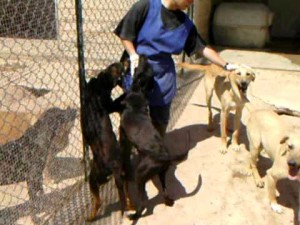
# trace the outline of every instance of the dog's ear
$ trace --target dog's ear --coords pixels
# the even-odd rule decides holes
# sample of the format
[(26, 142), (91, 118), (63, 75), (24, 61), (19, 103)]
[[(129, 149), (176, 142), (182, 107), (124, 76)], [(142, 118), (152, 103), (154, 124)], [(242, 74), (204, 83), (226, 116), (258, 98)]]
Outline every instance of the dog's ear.
[(286, 143), (286, 141), (290, 138), (287, 136), (285, 136), (280, 140), (280, 144), (282, 144)]
[(280, 152), (281, 156), (284, 156), (287, 152), (287, 148), (285, 144), (289, 138), (288, 136), (284, 136), (280, 141), (281, 146), (280, 147)]
[(123, 64), (121, 63), (114, 63), (112, 64), (108, 67), (107, 72), (109, 74), (113, 77), (115, 78), (119, 78), (122, 74), (123, 70)]
[(236, 72), (233, 72), (228, 75), (228, 76), (230, 83), (233, 93), (238, 100), (239, 101), (243, 100), (242, 99), (239, 89), (236, 83), (237, 78), (236, 77), (236, 76), (240, 76), (241, 75), (236, 75)]
[(250, 72), (249, 73), (252, 78), (252, 81), (255, 81), (256, 76), (254, 71), (252, 71)]
[(118, 75), (118, 71), (116, 67), (114, 66), (113, 65), (110, 69), (110, 73), (113, 77), (117, 77)]

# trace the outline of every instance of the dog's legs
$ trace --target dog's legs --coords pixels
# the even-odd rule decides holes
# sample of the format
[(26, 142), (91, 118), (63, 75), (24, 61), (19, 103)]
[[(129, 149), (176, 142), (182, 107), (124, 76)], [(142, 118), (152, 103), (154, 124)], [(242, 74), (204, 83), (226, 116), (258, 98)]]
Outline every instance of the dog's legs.
[(122, 216), (126, 208), (127, 204), (128, 194), (126, 197), (127, 192), (125, 191), (124, 186), (125, 183), (122, 175), (121, 174), (121, 170), (117, 168), (114, 172), (115, 183), (117, 187), (119, 197), (121, 205), (121, 208)]
[(174, 204), (174, 200), (170, 198), (167, 192), (166, 185), (166, 175), (168, 168), (169, 167), (164, 167), (160, 173), (159, 174), (159, 178), (162, 186), (164, 199), (165, 201), (165, 205), (169, 206), (173, 206)]
[(101, 206), (100, 192), (99, 190), (100, 186), (98, 182), (96, 169), (94, 163), (95, 162), (93, 162), (89, 178), (89, 183), (90, 189), (92, 196), (92, 211), (90, 215), (88, 216), (87, 221), (93, 221), (96, 217), (98, 211)]
[(139, 201), (137, 209), (135, 213), (135, 214), (128, 215), (129, 219), (134, 220), (138, 219), (142, 214), (144, 210), (146, 207), (145, 205), (148, 198), (147, 195), (145, 188), (146, 183), (147, 179), (143, 178), (141, 177), (143, 176), (137, 176), (137, 184), (136, 182), (137, 187), (138, 197), (138, 201)]
[(146, 202), (148, 199), (145, 187), (146, 183), (148, 179), (138, 178), (139, 180), (137, 184), (138, 192), (140, 196), (139, 195), (140, 203), (140, 204), (137, 209), (136, 214), (139, 218), (141, 216), (143, 212), (146, 207)]
[(208, 125), (207, 129), (208, 131), (212, 131), (213, 130), (213, 126), (212, 113), (211, 104), (213, 93), (214, 88), (213, 87), (213, 80), (208, 78), (205, 75), (204, 82), (205, 89), (206, 95), (206, 102), (208, 109)]
[(134, 207), (131, 200), (129, 196), (129, 190), (128, 183), (129, 177), (133, 176), (132, 175), (131, 160), (131, 155), (132, 145), (126, 136), (126, 135), (123, 129), (120, 126), (119, 132), (120, 136), (119, 140), (121, 149), (121, 159), (122, 161), (125, 180), (124, 188), (126, 201), (125, 211), (130, 211), (134, 210)]
[[(277, 213), (282, 213), (283, 211), (281, 206), (277, 203), (276, 196), (276, 184), (278, 180), (285, 177), (283, 174), (284, 174), (284, 172), (276, 171), (276, 174), (273, 168), (272, 166), (267, 172), (267, 177), (266, 175), (267, 181), (267, 187), (270, 204), (272, 210)], [(274, 162), (274, 163), (276, 166), (276, 162)]]
[(135, 207), (134, 207), (129, 195), (129, 184), (127, 180), (125, 179), (124, 183), (124, 187), (125, 197), (126, 198), (125, 203), (126, 203), (125, 206), (125, 212), (128, 211), (134, 211), (135, 209)]
[(250, 145), (249, 143), (250, 151), (250, 166), (252, 170), (253, 177), (257, 187), (263, 188), (264, 187), (264, 183), (262, 179), (259, 174), (258, 170), (257, 169), (257, 161), (260, 153), (262, 149), (262, 146), (259, 144), (254, 145), (254, 142), (253, 144), (250, 138)]
[(142, 214), (146, 207), (146, 203), (148, 199), (148, 198), (145, 187), (147, 181), (151, 179), (152, 177), (158, 173), (160, 168), (158, 167), (157, 163), (153, 161), (150, 157), (146, 156), (142, 156), (144, 157), (141, 157), (138, 165), (136, 170), (136, 174), (135, 178), (137, 187), (138, 199), (139, 203), (135, 214), (129, 216), (130, 219), (135, 220), (139, 218)]
[(242, 109), (241, 107), (237, 107), (236, 110), (234, 120), (234, 131), (232, 135), (231, 146), (230, 148), (235, 151), (239, 151), (240, 150), (238, 142), (238, 139), (240, 130), (240, 126), (242, 114)]
[(228, 121), (227, 119), (229, 115), (229, 109), (224, 108), (224, 110), (222, 107), (221, 114), (221, 121), (220, 125), (221, 129), (221, 145), (220, 152), (223, 154), (227, 153), (227, 122)]

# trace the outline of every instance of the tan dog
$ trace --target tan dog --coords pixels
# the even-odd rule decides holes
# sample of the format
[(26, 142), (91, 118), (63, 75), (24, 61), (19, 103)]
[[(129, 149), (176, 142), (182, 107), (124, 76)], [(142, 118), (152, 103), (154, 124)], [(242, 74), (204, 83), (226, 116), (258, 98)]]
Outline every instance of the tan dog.
[(300, 161), (300, 136), (298, 136), (294, 133), (288, 135), (287, 127), (279, 116), (274, 112), (270, 110), (257, 110), (252, 112), (251, 111), (247, 126), (247, 134), (249, 141), (251, 159), (250, 160), (250, 165), (254, 178), (257, 187), (263, 187), (264, 183), (257, 170), (257, 162), (260, 152), (264, 149), (268, 156), (269, 156), (273, 163), (272, 167), (267, 172), (266, 178), (267, 182), (267, 187), (270, 203), (272, 210), (278, 213), (282, 212), (281, 206), (278, 205), (276, 199), (276, 183), (279, 179), (288, 178), (291, 180), (299, 180), (300, 174), (299, 175)]
[(255, 74), (251, 68), (246, 66), (242, 65), (237, 69), (233, 71), (227, 71), (218, 66), (213, 64), (207, 65), (200, 65), (185, 63), (180, 63), (179, 66), (186, 69), (201, 70), (205, 70), (204, 83), (206, 95), (206, 101), (208, 109), (208, 129), (209, 131), (213, 130), (211, 102), (213, 94), (214, 89), (221, 104), (221, 142), (222, 140), (220, 151), (223, 154), (227, 152), (227, 131), (228, 125), (227, 123), (230, 111), (235, 110), (234, 127), (234, 131), (232, 135), (231, 148), (236, 151), (240, 150), (239, 149), (238, 140), (239, 134), (240, 122), (244, 105), (247, 99), (246, 97), (246, 93), (248, 86), (255, 78)]

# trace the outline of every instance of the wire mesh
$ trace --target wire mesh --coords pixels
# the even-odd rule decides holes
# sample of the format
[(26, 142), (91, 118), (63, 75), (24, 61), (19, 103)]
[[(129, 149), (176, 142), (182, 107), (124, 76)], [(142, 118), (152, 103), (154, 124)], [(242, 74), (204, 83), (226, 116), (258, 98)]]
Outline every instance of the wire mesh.
[[(78, 70), (75, 1), (69, 0), (0, 0), (0, 172), (0, 224), (86, 224), (85, 219), (91, 208), (90, 192), (87, 184), (84, 180), (84, 170), (80, 121), (80, 104)], [(83, 5), (83, 22), (85, 69), (87, 79), (97, 75), (99, 71), (120, 58), (123, 48), (118, 38), (111, 33), (119, 21), (136, 0), (84, 0)], [(100, 219), (92, 224), (119, 224), (121, 220), (114, 182), (110, 181), (107, 185), (103, 186), (101, 192), (105, 205), (99, 213)], [(181, 76), (179, 80), (181, 90), (174, 101), (170, 129), (181, 114), (184, 105), (197, 83), (195, 80), (187, 82), (185, 77)], [(119, 126), (119, 118), (118, 114), (112, 114), (111, 118), (116, 134)], [(121, 90), (117, 89), (113, 92), (115, 97), (121, 94)], [(181, 57), (175, 57), (177, 62)]]

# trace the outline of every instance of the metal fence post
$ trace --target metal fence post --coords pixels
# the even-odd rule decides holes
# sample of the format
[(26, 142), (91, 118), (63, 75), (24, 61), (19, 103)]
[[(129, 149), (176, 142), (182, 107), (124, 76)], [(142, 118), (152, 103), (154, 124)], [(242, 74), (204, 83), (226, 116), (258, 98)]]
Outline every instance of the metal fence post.
[[(85, 65), (84, 50), (84, 46), (83, 25), (83, 20), (82, 11), (83, 9), (81, 0), (75, 0), (76, 8), (76, 19), (77, 41), (78, 57), (79, 77), (79, 82), (80, 98), (81, 126), (81, 130), (83, 126), (83, 118), (82, 120), (83, 112), (82, 108), (86, 106), (84, 104), (85, 92), (85, 87), (86, 83), (85, 74)], [(83, 151), (84, 171), (85, 179), (87, 182), (88, 174), (89, 157), (88, 150), (89, 150), (88, 146), (85, 141), (85, 140), (82, 134), (83, 146)]]

